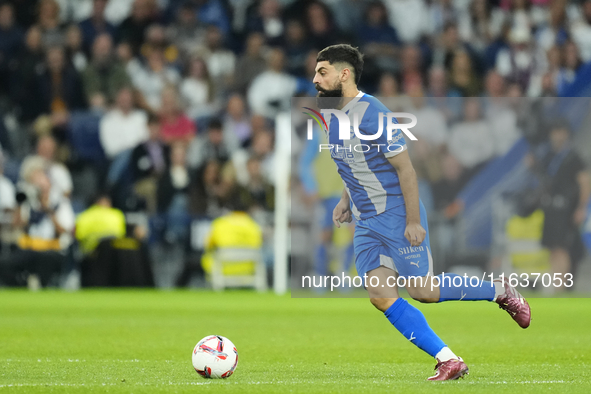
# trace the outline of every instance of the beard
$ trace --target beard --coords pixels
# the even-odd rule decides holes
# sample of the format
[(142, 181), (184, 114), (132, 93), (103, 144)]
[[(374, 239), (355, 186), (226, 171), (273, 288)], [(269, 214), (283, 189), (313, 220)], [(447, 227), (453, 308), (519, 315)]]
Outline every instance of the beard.
[(343, 97), (343, 89), (342, 82), (338, 82), (332, 89), (325, 89), (317, 85), (315, 87), (318, 92), (317, 97), (317, 104), (319, 108), (331, 109), (335, 109), (340, 107), (342, 103)]

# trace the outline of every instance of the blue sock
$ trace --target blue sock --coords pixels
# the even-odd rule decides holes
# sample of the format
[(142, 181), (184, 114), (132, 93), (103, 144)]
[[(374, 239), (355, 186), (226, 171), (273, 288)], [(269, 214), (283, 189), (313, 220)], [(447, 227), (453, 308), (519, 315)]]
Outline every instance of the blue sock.
[(440, 297), (439, 302), (459, 300), (464, 301), (476, 301), (483, 300), (492, 301), (495, 296), (495, 287), (492, 282), (482, 281), (475, 277), (465, 277), (455, 274), (450, 274), (446, 273), (437, 276), (440, 280)]
[(411, 305), (405, 299), (399, 298), (384, 313), (387, 318), (401, 334), (418, 347), (433, 357), (442, 349), (446, 346), (442, 340), (438, 337), (430, 327), (421, 311)]

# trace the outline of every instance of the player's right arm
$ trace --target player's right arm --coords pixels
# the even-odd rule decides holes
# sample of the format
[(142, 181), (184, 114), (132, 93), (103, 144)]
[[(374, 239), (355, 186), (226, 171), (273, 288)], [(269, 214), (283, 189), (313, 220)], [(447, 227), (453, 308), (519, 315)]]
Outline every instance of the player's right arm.
[(422, 226), (420, 220), (420, 206), (419, 197), (417, 176), (411, 161), (407, 150), (406, 150), (394, 156), (387, 159), (395, 169), (398, 174), (400, 185), (403, 195), (406, 207), (406, 227), (404, 236), (408, 239), (412, 246), (420, 246), (426, 236), (426, 231)]
[(345, 222), (350, 223), (352, 220), (352, 213), (350, 207), (350, 198), (348, 194), (346, 189), (344, 189), (342, 194), (341, 199), (333, 211), (333, 222), (337, 228), (340, 228), (340, 224)]

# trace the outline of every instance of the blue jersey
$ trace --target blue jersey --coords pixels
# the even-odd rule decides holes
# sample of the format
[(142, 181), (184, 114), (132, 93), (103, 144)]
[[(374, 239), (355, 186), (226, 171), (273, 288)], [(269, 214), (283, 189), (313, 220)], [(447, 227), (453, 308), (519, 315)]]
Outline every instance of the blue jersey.
[[(387, 139), (386, 117), (380, 118), (380, 112), (385, 115), (391, 111), (376, 98), (361, 92), (340, 110), (349, 116), (351, 125), (350, 140), (342, 140), (339, 136), (339, 126), (337, 116), (330, 116), (325, 119), (329, 127), (328, 134), (328, 141), (332, 146), (331, 155), (337, 166), (338, 172), (341, 176), (346, 189), (351, 199), (351, 210), (357, 220), (372, 217), (404, 203), (398, 175), (395, 169), (387, 159), (407, 150), (403, 134), (400, 129), (393, 130), (391, 140)], [(377, 140), (360, 140), (353, 131), (354, 114), (358, 114), (360, 135), (375, 135), (380, 127), (380, 121), (384, 122), (382, 135)]]

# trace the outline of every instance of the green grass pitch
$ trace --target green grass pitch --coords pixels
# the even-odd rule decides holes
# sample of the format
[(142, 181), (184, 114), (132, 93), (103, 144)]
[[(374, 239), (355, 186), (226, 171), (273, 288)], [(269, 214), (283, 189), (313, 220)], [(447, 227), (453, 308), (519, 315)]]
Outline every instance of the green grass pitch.
[[(424, 379), (433, 372), (434, 361), (403, 338), (366, 299), (299, 299), (242, 291), (215, 293), (207, 291), (170, 291), (99, 290), (70, 293), (55, 291), (31, 292), (4, 290), (0, 292), (0, 392), (44, 393), (48, 392), (71, 393), (95, 392), (125, 393), (381, 393), (438, 392), (460, 393), (591, 392), (591, 299), (531, 299), (533, 322), (529, 329), (521, 330), (505, 312), (486, 302), (449, 303), (419, 306), (434, 329), (454, 351), (463, 357), (470, 367), (470, 374), (464, 381), (428, 382)], [(208, 334), (225, 335), (236, 344), (239, 354), (239, 363), (235, 374), (227, 380), (206, 380), (195, 373), (191, 364), (191, 352), (197, 341)]]

